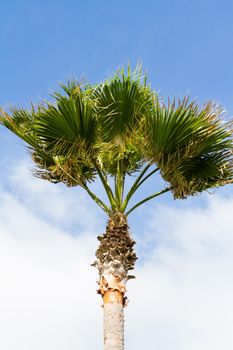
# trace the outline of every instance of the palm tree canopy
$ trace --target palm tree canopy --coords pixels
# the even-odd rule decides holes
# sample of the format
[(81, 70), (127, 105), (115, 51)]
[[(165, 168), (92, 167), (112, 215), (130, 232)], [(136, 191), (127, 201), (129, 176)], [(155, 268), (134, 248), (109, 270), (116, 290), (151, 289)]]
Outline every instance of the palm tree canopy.
[[(184, 198), (210, 188), (233, 182), (233, 144), (231, 123), (222, 120), (222, 109), (210, 102), (201, 108), (196, 101), (190, 103), (187, 97), (180, 101), (163, 102), (147, 83), (140, 70), (132, 72), (118, 71), (113, 78), (95, 86), (78, 84), (75, 80), (62, 85), (62, 92), (53, 93), (53, 102), (42, 103), (36, 107), (32, 105), (31, 109), (15, 108), (11, 109), (11, 114), (1, 111), (1, 121), (4, 125), (28, 144), (35, 166), (34, 175), (55, 183), (62, 182), (69, 186), (82, 186), (102, 208), (109, 213), (115, 210), (124, 212), (131, 197), (144, 181), (158, 170), (168, 186), (163, 190), (148, 197), (139, 204), (171, 189), (175, 198)], [(89, 184), (99, 176), (109, 197), (110, 207), (106, 205), (89, 190)], [(124, 184), (126, 175), (136, 175), (139, 175), (128, 193), (124, 198)], [(109, 185), (108, 176), (114, 177), (114, 189)], [(151, 172), (147, 173), (150, 167)]]

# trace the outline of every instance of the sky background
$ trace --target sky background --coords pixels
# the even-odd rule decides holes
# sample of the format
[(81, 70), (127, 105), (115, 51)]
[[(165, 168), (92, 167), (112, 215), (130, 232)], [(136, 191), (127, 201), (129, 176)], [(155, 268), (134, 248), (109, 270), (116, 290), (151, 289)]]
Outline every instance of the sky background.
[[(8, 110), (11, 105), (28, 107), (31, 101), (37, 102), (49, 98), (49, 93), (57, 88), (58, 83), (73, 77), (86, 79), (93, 83), (101, 81), (112, 75), (116, 68), (129, 64), (133, 66), (141, 59), (151, 85), (163, 96), (180, 97), (187, 94), (201, 102), (213, 100), (225, 107), (228, 118), (233, 115), (233, 24), (232, 20), (233, 2), (224, 0), (200, 1), (158, 1), (122, 1), (92, 0), (80, 1), (44, 0), (36, 1), (0, 1), (0, 106)], [(6, 350), (76, 350), (102, 349), (102, 320), (101, 299), (95, 294), (97, 273), (90, 265), (94, 259), (94, 252), (97, 247), (96, 235), (104, 231), (106, 219), (100, 210), (78, 189), (67, 189), (61, 185), (54, 185), (32, 177), (30, 159), (21, 141), (2, 127), (0, 133), (0, 348)], [(206, 193), (183, 201), (174, 201), (168, 193), (156, 201), (150, 202), (130, 217), (131, 232), (137, 241), (137, 252), (139, 259), (136, 270), (137, 279), (128, 283), (129, 306), (126, 310), (126, 349), (193, 350), (232, 350), (233, 344), (233, 233), (232, 227), (233, 189), (231, 184), (210, 194)], [(147, 192), (153, 191), (154, 181), (144, 187)], [(96, 190), (101, 193), (98, 183)]]

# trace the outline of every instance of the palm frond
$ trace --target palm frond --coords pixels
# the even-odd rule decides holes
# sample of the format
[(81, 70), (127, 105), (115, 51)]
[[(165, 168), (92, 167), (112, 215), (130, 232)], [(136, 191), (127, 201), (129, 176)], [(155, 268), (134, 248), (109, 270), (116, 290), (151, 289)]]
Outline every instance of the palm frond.
[(14, 108), (11, 110), (12, 114), (11, 116), (4, 112), (2, 114), (1, 123), (26, 142), (33, 161), (35, 166), (33, 172), (35, 176), (49, 181), (55, 183), (62, 182), (69, 186), (83, 185), (87, 182), (93, 181), (95, 177), (95, 170), (88, 157), (84, 152), (77, 157), (66, 157), (56, 152), (50, 147), (48, 147), (44, 140), (37, 135), (35, 124), (40, 114), (43, 107), (40, 106), (36, 112), (34, 106), (32, 106), (31, 110), (26, 110), (22, 108), (18, 109)]
[(104, 168), (112, 175), (116, 175), (118, 164), (120, 160), (124, 174), (130, 174), (138, 170), (144, 162), (141, 147), (141, 124), (147, 109), (152, 105), (153, 98), (153, 93), (146, 84), (146, 78), (142, 75), (141, 66), (139, 65), (132, 73), (129, 66), (126, 74), (123, 69), (117, 71), (113, 78), (99, 85), (93, 89), (92, 99), (94, 99), (96, 116), (98, 125), (98, 131), (99, 141), (101, 145), (99, 157)]
[(33, 131), (44, 145), (45, 149), (50, 152), (68, 157), (77, 155), (81, 153), (87, 153), (93, 151), (93, 146), (95, 145), (96, 135), (96, 121), (91, 103), (87, 100), (80, 90), (76, 90), (72, 95), (67, 97), (56, 93), (56, 104), (48, 104), (45, 108), (41, 109), (37, 115), (33, 124)]
[(113, 143), (120, 147), (124, 148), (125, 139), (130, 135), (133, 130), (137, 129), (141, 119), (143, 117), (146, 110), (151, 102), (152, 94), (149, 88), (145, 84), (139, 70), (132, 73), (128, 70), (127, 75), (122, 71), (118, 72), (112, 79), (101, 84), (94, 89), (93, 95), (96, 102), (95, 108), (100, 128), (101, 136), (103, 142), (108, 142)]
[(146, 155), (155, 162), (160, 169), (164, 180), (170, 183), (172, 187), (173, 193), (176, 198), (183, 198), (214, 186), (221, 186), (227, 182), (231, 182), (233, 177), (232, 156), (233, 145), (232, 138), (232, 131), (229, 125), (224, 124), (221, 119), (222, 109), (212, 104), (208, 104), (202, 108), (199, 108), (196, 102), (189, 103), (187, 97), (183, 101), (179, 101), (178, 105), (174, 102), (167, 105), (156, 102), (153, 112), (148, 114), (146, 121), (145, 133), (147, 141), (146, 148)]

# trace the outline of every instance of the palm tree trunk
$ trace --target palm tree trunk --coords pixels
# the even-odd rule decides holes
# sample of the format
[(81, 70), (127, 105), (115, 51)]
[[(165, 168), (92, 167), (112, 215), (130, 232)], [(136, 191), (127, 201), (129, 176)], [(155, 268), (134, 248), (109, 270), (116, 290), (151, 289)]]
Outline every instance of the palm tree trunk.
[(118, 291), (109, 291), (105, 293), (103, 298), (104, 302), (103, 308), (104, 312), (104, 350), (124, 350), (124, 324), (123, 305), (122, 294)]
[(128, 274), (128, 271), (133, 269), (136, 259), (136, 255), (133, 249), (135, 242), (130, 238), (126, 215), (119, 213), (114, 213), (109, 219), (106, 229), (106, 231), (103, 235), (98, 237), (100, 244), (96, 252), (97, 259), (94, 264), (99, 270), (99, 286), (98, 293), (102, 295), (103, 299), (104, 321), (104, 350), (124, 350), (124, 321), (123, 310), (126, 303), (126, 296), (125, 298), (127, 280), (135, 277)]

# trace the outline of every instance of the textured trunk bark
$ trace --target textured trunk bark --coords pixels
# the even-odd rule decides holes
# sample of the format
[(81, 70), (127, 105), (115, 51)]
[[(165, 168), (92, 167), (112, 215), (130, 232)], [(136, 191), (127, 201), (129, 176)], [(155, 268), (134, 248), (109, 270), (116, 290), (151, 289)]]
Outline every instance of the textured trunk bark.
[(135, 243), (130, 237), (128, 228), (127, 219), (123, 213), (114, 213), (109, 219), (105, 234), (98, 237), (100, 244), (96, 253), (97, 260), (92, 264), (98, 268), (100, 277), (98, 293), (102, 295), (103, 299), (104, 321), (104, 350), (124, 350), (124, 322), (123, 309), (126, 304), (126, 299), (125, 295), (126, 289), (126, 284), (127, 280), (135, 277), (127, 274), (129, 270), (133, 270), (136, 259), (136, 255), (133, 249)]
[(103, 311), (104, 309), (104, 350), (124, 350), (124, 325), (123, 306), (123, 302), (122, 295), (117, 291), (112, 291), (105, 293), (104, 300)]

